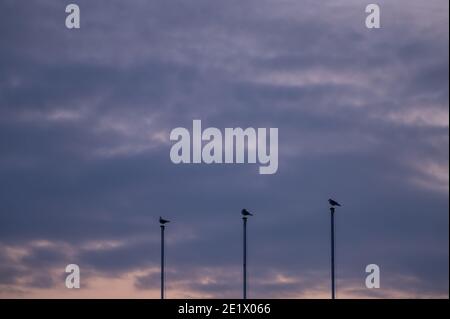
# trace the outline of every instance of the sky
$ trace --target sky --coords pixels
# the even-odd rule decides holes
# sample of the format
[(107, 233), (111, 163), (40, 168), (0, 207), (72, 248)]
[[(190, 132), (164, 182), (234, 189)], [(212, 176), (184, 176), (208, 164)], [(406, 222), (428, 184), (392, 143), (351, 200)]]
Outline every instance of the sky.
[[(81, 8), (81, 29), (65, 28), (65, 6), (71, 2), (51, 0), (1, 0), (0, 5), (0, 298), (159, 298), (160, 230), (158, 216), (172, 220), (166, 230), (166, 298), (240, 298), (242, 291), (242, 223), (240, 212), (243, 207), (255, 213), (248, 223), (248, 298), (328, 298), (330, 293), (330, 215), (327, 200), (330, 196), (343, 204), (336, 212), (336, 269), (338, 298), (449, 298), (449, 24), (448, 0), (377, 1), (381, 9), (381, 29), (365, 28), (365, 1), (352, 0), (237, 0), (221, 1), (73, 0)], [(195, 118), (205, 127), (279, 128), (278, 172), (261, 176), (255, 164), (173, 164), (170, 159), (170, 131), (178, 126), (190, 129)], [(81, 272), (81, 289), (65, 288), (65, 266), (77, 263)], [(380, 266), (380, 289), (365, 288), (365, 266), (371, 263)]]

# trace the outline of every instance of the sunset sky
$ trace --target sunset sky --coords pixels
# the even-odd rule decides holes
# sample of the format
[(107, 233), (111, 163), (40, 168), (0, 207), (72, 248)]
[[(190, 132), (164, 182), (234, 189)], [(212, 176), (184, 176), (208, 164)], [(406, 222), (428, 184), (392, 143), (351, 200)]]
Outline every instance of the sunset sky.
[[(194, 0), (72, 0), (0, 0), (0, 298), (159, 298), (160, 216), (172, 220), (166, 230), (166, 292), (168, 298), (241, 298), (242, 226), (240, 210), (245, 207), (256, 214), (248, 221), (248, 298), (329, 298), (330, 285), (330, 215), (327, 200), (331, 197), (344, 204), (336, 213), (337, 297), (344, 298), (448, 298), (449, 294), (449, 4), (448, 0), (375, 1), (381, 6), (381, 29), (365, 28), (365, 6), (372, 1), (348, 0)], [(170, 131), (177, 127), (191, 128), (193, 119), (201, 119), (203, 127), (279, 128), (279, 166), (275, 175), (259, 175), (256, 164), (173, 164), (170, 159)], [(73, 1), (81, 8), (81, 29), (65, 28), (65, 6)], [(365, 288), (365, 266), (376, 263), (381, 269), (381, 289)], [(65, 288), (66, 264), (81, 266), (81, 289)]]

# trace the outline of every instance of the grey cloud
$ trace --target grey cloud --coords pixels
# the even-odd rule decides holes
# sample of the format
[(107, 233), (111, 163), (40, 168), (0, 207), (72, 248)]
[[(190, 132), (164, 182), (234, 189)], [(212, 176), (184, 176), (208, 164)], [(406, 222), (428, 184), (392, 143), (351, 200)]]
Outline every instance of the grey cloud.
[[(380, 263), (387, 288), (378, 295), (389, 296), (388, 288), (429, 295), (448, 295), (448, 180), (442, 179), (442, 171), (448, 173), (448, 124), (433, 117), (435, 111), (448, 115), (448, 30), (448, 14), (442, 8), (449, 4), (441, 0), (425, 6), (412, 1), (402, 12), (401, 5), (382, 1), (384, 28), (373, 33), (363, 27), (364, 7), (358, 0), (328, 3), (288, 1), (275, 5), (273, 1), (213, 3), (199, 0), (195, 4), (137, 1), (125, 2), (79, 1), (82, 11), (82, 29), (72, 33), (63, 27), (63, 3), (48, 1), (23, 6), (12, 0), (0, 4), (0, 37), (6, 44), (0, 55), (0, 243), (7, 245), (27, 245), (38, 238), (63, 243), (75, 251), (75, 258), (91, 272), (114, 275), (157, 266), (159, 256), (157, 216), (164, 215), (175, 220), (168, 228), (168, 263), (174, 283), (188, 292), (233, 296), (240, 281), (223, 274), (210, 272), (218, 280), (211, 285), (199, 283), (202, 268), (227, 267), (239, 272), (241, 229), (239, 210), (244, 206), (257, 212), (250, 224), (250, 263), (255, 282), (252, 288), (257, 296), (288, 296), (319, 287), (328, 276), (328, 196), (334, 196), (345, 203), (337, 218), (339, 274), (343, 284), (352, 283), (357, 294), (365, 295), (361, 280), (366, 263)], [(275, 176), (258, 176), (256, 166), (177, 166), (169, 162), (169, 144), (152, 138), (159, 133), (165, 138), (173, 127), (190, 126), (197, 117), (207, 126), (278, 127), (280, 132), (280, 169)], [(17, 263), (0, 261), (0, 278), (10, 285), (27, 276), (21, 267), (55, 267), (74, 261), (58, 248), (34, 249)], [(106, 250), (82, 248), (91, 241), (112, 239), (124, 245)], [(28, 280), (30, 287), (50, 288), (56, 281), (45, 271), (38, 277)], [(155, 274), (136, 277), (135, 287), (142, 289), (158, 285)], [(299, 280), (282, 284), (269, 281), (278, 271)], [(402, 276), (417, 278), (415, 283), (404, 280)]]

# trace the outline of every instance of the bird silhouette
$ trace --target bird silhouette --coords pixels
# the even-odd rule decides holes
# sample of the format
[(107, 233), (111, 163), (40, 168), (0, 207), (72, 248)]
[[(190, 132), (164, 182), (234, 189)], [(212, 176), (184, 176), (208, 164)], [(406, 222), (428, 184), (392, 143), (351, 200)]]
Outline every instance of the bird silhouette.
[(334, 207), (334, 206), (338, 206), (340, 207), (341, 205), (339, 203), (332, 199), (328, 199), (329, 204)]
[(242, 209), (241, 214), (244, 216), (252, 216), (254, 215), (245, 209)]
[(159, 220), (160, 224), (164, 225), (165, 224), (171, 222), (168, 220), (163, 219), (160, 215)]

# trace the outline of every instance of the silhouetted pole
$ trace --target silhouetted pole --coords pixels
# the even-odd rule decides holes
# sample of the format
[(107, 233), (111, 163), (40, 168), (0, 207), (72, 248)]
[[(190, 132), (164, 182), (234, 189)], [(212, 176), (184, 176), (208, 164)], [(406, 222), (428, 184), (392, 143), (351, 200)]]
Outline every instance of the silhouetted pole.
[(247, 299), (247, 217), (244, 216), (242, 219), (243, 219), (243, 299)]
[(330, 207), (331, 217), (331, 298), (335, 300), (335, 248), (334, 229), (334, 215), (335, 209), (334, 207)]
[(161, 299), (164, 299), (164, 235), (165, 227), (164, 225), (160, 225), (161, 229)]
[(248, 216), (252, 216), (254, 215), (245, 209), (242, 209), (241, 213), (243, 217), (242, 216), (243, 222), (243, 299), (247, 299), (247, 220)]
[(170, 221), (165, 219), (160, 216), (159, 219), (160, 226), (161, 230), (161, 299), (164, 299), (164, 266), (165, 262), (164, 249), (164, 238), (165, 224), (170, 222)]

